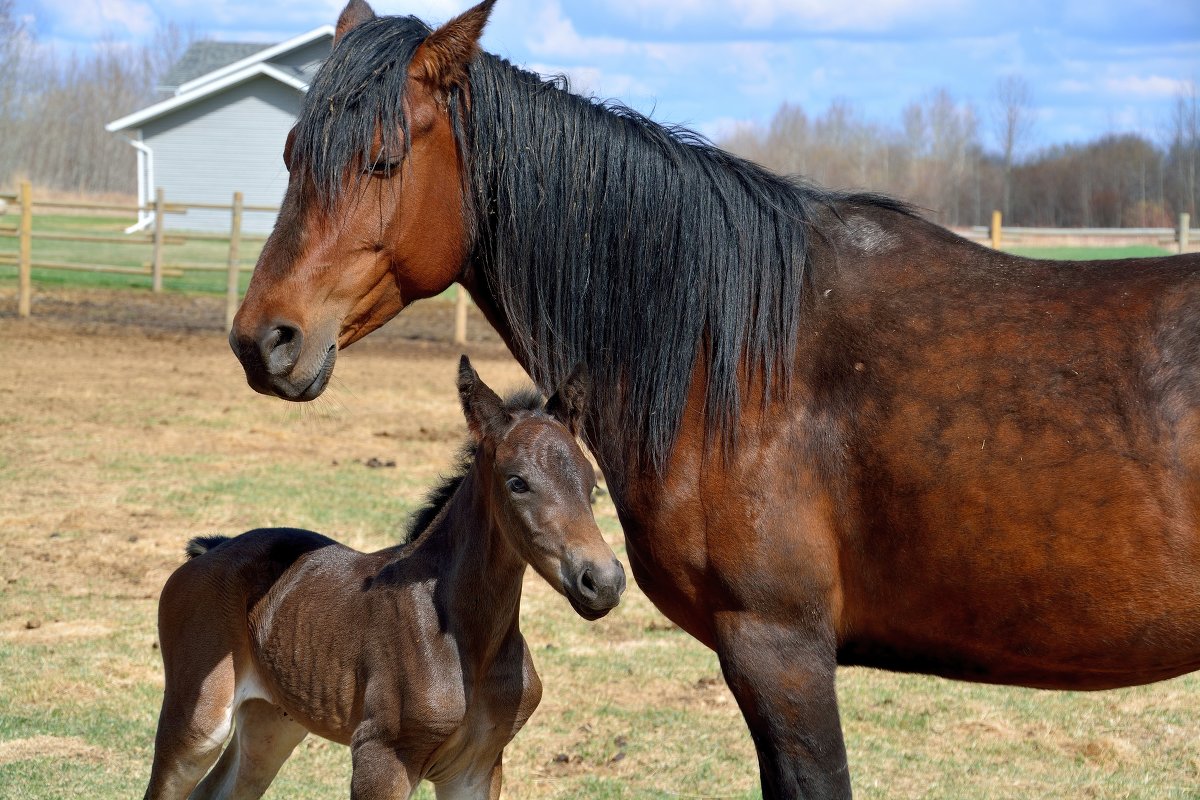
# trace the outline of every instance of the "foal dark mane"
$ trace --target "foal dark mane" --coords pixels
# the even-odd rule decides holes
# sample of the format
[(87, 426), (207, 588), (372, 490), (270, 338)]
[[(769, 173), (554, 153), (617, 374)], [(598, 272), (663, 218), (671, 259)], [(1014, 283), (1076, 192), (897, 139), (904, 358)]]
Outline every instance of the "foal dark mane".
[[(470, 65), (470, 105), (451, 97), (452, 122), (469, 172), (463, 209), (472, 238), (472, 263), (481, 271), (511, 328), (515, 347), (543, 390), (558, 385), (581, 360), (592, 375), (593, 435), (661, 474), (677, 435), (698, 357), (708, 378), (705, 411), (710, 432), (732, 445), (742, 404), (742, 379), (759, 381), (768, 400), (788, 394), (799, 321), (799, 299), (809, 276), (809, 234), (820, 212), (846, 203), (912, 213), (904, 203), (875, 194), (834, 192), (780, 176), (723, 151), (689, 130), (661, 125), (625, 107), (570, 95), (564, 80), (547, 82), (492, 55), (482, 53)], [(407, 64), (430, 28), (412, 17), (384, 17), (367, 22), (344, 37), (314, 82), (298, 123), (296, 145), (328, 203), (339, 194), (347, 165), (367, 163), (376, 122), (398, 148), (407, 128), (400, 112)]]
[[(469, 439), (460, 448), (451, 471), (439, 478), (439, 482), (427, 493), (423, 506), (410, 516), (404, 542), (410, 543), (416, 540), (438, 516), (449, 502), (473, 467), (478, 448), (477, 441)], [(524, 411), (538, 413), (544, 412), (545, 400), (535, 388), (518, 389), (504, 399), (503, 407), (510, 414)]]

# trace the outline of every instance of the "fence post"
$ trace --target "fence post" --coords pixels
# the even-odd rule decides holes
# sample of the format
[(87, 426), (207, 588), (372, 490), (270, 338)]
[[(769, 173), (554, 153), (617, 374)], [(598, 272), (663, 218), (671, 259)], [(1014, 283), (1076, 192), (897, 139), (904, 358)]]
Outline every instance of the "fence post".
[(1002, 215), (1000, 210), (994, 210), (992, 216), (991, 228), (990, 232), (992, 248), (998, 250), (1001, 248), (1001, 237)]
[(1190, 214), (1185, 212), (1180, 214), (1179, 220), (1178, 239), (1178, 253), (1182, 254), (1186, 252), (1189, 245), (1190, 223)]
[(228, 263), (225, 320), (227, 331), (231, 330), (238, 306), (240, 291), (240, 271), (239, 254), (243, 207), (243, 195), (242, 191), (236, 191), (233, 195)]
[(460, 285), (456, 287), (456, 304), (455, 313), (454, 344), (459, 345), (466, 345), (467, 339), (468, 292)]
[(20, 213), (18, 270), (18, 317), (28, 317), (31, 313), (31, 300), (32, 290), (31, 277), (32, 255), (32, 193), (31, 184), (27, 179), (20, 182), (19, 193)]
[(164, 190), (160, 187), (155, 191), (154, 210), (153, 254), (152, 263), (152, 292), (159, 293), (163, 288), (163, 253), (165, 222), (164, 206)]

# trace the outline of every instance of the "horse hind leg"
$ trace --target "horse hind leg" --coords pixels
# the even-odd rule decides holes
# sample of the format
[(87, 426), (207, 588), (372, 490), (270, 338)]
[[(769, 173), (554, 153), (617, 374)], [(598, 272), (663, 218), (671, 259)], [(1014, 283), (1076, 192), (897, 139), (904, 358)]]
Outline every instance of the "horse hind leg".
[(307, 730), (293, 720), (280, 708), (264, 700), (252, 699), (244, 702), (238, 707), (232, 740), (217, 763), (192, 796), (192, 800), (255, 800), (263, 795), (288, 757), (307, 734)]

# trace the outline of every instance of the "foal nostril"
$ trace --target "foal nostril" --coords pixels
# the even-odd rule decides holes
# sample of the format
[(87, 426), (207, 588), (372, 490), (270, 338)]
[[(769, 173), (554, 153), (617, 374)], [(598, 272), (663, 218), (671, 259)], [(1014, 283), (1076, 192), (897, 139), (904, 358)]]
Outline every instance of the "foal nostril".
[(303, 342), (303, 335), (300, 329), (293, 324), (281, 322), (270, 328), (259, 340), (259, 350), (268, 373), (278, 376), (287, 375), (296, 364), (299, 358)]

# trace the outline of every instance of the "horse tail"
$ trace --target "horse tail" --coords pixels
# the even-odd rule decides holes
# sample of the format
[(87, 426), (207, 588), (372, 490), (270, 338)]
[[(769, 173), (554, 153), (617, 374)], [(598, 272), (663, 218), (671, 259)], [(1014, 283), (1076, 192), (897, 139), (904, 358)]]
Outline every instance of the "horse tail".
[(222, 543), (222, 542), (229, 541), (230, 537), (215, 535), (213, 536), (195, 537), (189, 541), (185, 549), (186, 557), (190, 559), (200, 556)]

